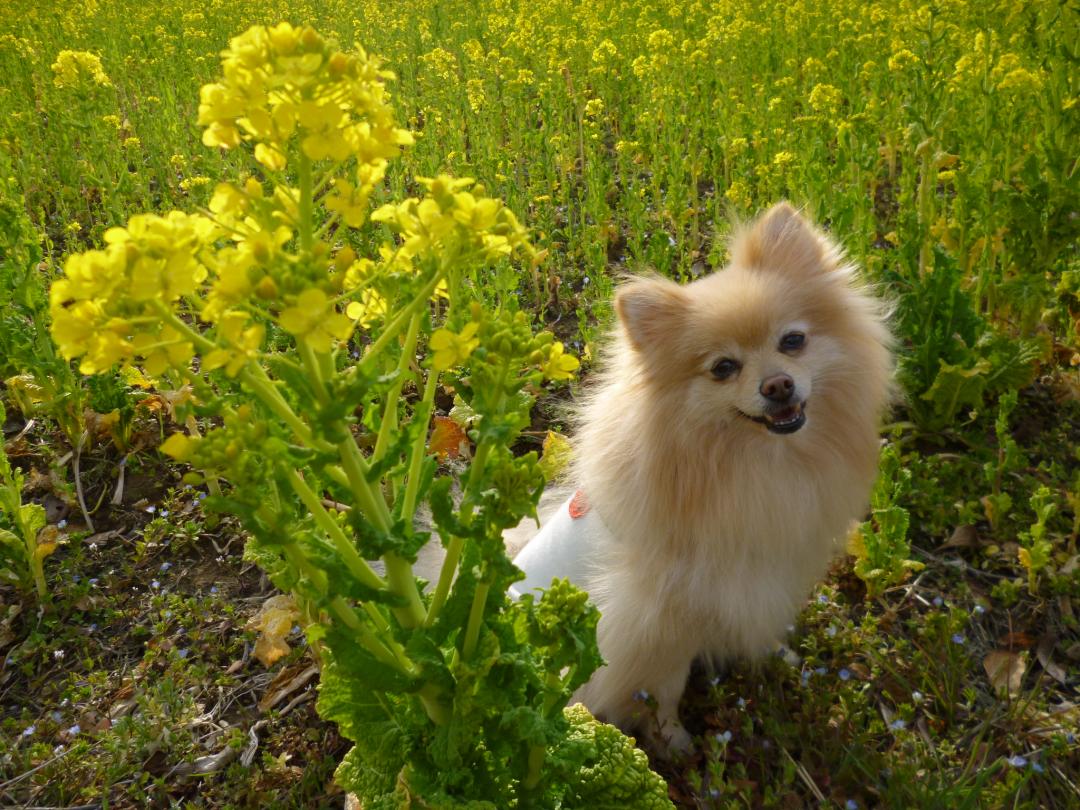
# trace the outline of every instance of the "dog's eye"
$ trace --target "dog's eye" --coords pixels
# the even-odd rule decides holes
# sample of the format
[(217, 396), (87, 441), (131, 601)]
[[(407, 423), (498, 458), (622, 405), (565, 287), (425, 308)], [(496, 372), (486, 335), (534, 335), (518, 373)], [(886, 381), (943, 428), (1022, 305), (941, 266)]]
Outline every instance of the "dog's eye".
[(737, 361), (729, 358), (725, 358), (720, 360), (712, 367), (711, 372), (715, 379), (720, 380), (725, 380), (737, 373), (741, 369), (741, 364)]
[(804, 333), (798, 332), (791, 332), (784, 335), (780, 341), (780, 350), (786, 352), (796, 351), (804, 346), (806, 339)]

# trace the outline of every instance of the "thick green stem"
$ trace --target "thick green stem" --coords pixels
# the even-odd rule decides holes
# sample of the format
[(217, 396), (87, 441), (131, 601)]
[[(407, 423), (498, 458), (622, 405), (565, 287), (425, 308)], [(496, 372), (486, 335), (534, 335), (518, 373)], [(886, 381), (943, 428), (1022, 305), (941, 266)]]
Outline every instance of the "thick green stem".
[[(375, 490), (367, 480), (368, 465), (351, 436), (339, 443), (340, 457), (354, 497), (367, 517), (381, 532), (389, 532), (392, 526), (390, 513), (382, 494)], [(390, 589), (407, 600), (407, 607), (394, 609), (395, 615), (405, 628), (413, 628), (423, 624), (426, 614), (410, 563), (396, 554), (389, 552), (382, 557), (386, 567)]]
[(384, 412), (373, 455), (373, 460), (381, 459), (385, 452), (391, 436), (398, 426), (398, 408), (401, 391), (404, 383), (405, 374), (414, 358), (422, 315), (417, 311), (411, 318), (402, 349), (402, 353), (397, 366), (397, 376), (387, 394)]
[(369, 347), (361, 361), (360, 366), (361, 371), (368, 373), (373, 372), (372, 365), (377, 362), (378, 357), (385, 348), (410, 321), (412, 317), (427, 305), (432, 294), (445, 275), (440, 271), (434, 274), (432, 278), (415, 298), (395, 315), (392, 321), (385, 327), (377, 340)]
[(481, 582), (477, 584), (471, 607), (462, 649), (463, 658), (467, 661), (471, 659), (477, 644), (480, 630), (483, 620), (486, 602), (490, 589), (490, 582)]
[(387, 583), (382, 580), (360, 556), (352, 542), (322, 504), (321, 499), (307, 484), (296, 471), (285, 467), (284, 471), (289, 483), (311, 513), (317, 524), (329, 537), (351, 573), (364, 585), (376, 589), (384, 589)]
[(431, 369), (428, 374), (421, 403), (414, 413), (413, 418), (424, 427), (418, 432), (411, 450), (405, 490), (401, 514), (406, 515), (414, 515), (418, 495), (422, 465), (427, 453), (427, 426), (430, 421), (439, 376), (439, 372)]
[[(451, 537), (436, 586), (428, 611), (426, 623), (429, 627), (433, 625), (448, 596), (451, 584), (456, 573), (464, 543), (461, 537)], [(466, 526), (471, 522), (473, 507), (472, 496), (483, 474), (491, 448), (490, 444), (481, 444), (473, 460), (468, 481), (466, 485), (460, 519)]]
[(298, 223), (300, 247), (306, 252), (311, 250), (313, 243), (314, 226), (313, 207), (313, 188), (311, 159), (301, 149), (298, 162), (298, 178), (300, 198), (298, 204)]
[(546, 751), (546, 747), (542, 745), (531, 745), (528, 751), (528, 769), (524, 784), (527, 789), (532, 790), (539, 784), (542, 773), (542, 767), (545, 757)]

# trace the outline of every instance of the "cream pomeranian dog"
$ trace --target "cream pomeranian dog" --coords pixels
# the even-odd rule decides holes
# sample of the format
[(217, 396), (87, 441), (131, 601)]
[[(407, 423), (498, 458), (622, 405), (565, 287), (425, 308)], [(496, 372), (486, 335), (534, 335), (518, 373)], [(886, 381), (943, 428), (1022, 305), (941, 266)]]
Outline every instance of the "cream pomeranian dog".
[(678, 720), (678, 707), (693, 660), (759, 659), (772, 650), (805, 601), (853, 521), (864, 514), (878, 461), (880, 420), (892, 394), (891, 340), (882, 304), (861, 286), (836, 244), (786, 203), (780, 203), (734, 237), (730, 267), (684, 286), (659, 277), (633, 278), (618, 289), (615, 304), (619, 324), (577, 418), (573, 483), (577, 489), (514, 559), (527, 578), (513, 589), (517, 594), (549, 585), (553, 576), (567, 577), (589, 592), (602, 615), (598, 628), (599, 647), (606, 663), (575, 696), (596, 714), (627, 729), (640, 723), (642, 690), (655, 698), (661, 740), (674, 750), (688, 748), (691, 738)]

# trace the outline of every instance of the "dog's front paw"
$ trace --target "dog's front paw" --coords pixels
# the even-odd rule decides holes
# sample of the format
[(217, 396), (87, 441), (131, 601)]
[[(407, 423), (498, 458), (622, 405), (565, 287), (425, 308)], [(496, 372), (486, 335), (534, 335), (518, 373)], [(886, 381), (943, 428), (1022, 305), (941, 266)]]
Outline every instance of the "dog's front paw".
[(664, 743), (669, 755), (684, 755), (690, 752), (692, 748), (692, 739), (690, 734), (677, 720), (661, 729), (661, 735), (664, 739)]

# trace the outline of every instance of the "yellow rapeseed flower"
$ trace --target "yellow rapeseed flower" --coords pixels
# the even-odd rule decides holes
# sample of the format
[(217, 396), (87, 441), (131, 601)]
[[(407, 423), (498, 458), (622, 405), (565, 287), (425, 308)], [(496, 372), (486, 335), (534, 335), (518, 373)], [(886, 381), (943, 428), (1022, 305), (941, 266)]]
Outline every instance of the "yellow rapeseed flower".
[(442, 371), (459, 365), (467, 359), (479, 344), (479, 340), (475, 336), (479, 326), (475, 321), (471, 321), (464, 326), (461, 332), (456, 334), (445, 327), (435, 331), (430, 339), (429, 346), (435, 353), (432, 360), (432, 367), (437, 371)]
[(83, 51), (61, 50), (51, 68), (54, 74), (54, 84), (58, 87), (76, 88), (88, 80), (96, 86), (111, 87), (112, 83), (104, 71), (100, 57), (90, 52)]

